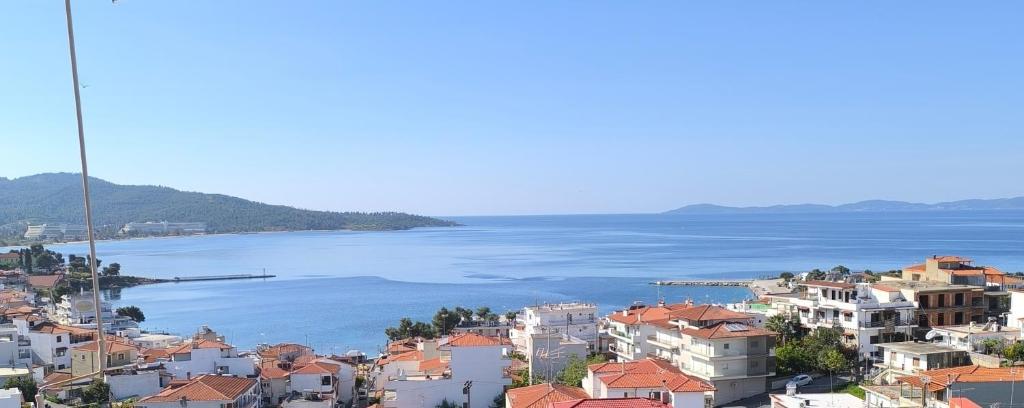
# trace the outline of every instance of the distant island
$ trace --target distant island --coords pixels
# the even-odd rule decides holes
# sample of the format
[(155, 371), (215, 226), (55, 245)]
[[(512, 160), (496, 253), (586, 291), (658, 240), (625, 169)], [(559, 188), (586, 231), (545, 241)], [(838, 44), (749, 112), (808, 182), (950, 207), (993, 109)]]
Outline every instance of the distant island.
[(665, 214), (726, 214), (749, 213), (826, 213), (849, 212), (889, 212), (912, 211), (952, 211), (975, 210), (1024, 210), (1024, 197), (997, 199), (971, 199), (930, 204), (883, 200), (870, 200), (840, 205), (806, 204), (783, 205), (744, 207), (733, 207), (710, 204), (698, 204), (686, 206), (665, 212)]
[[(100, 237), (113, 237), (127, 223), (153, 221), (170, 221), (204, 223), (207, 233), (228, 233), (309, 230), (402, 230), (420, 227), (439, 227), (458, 226), (455, 222), (428, 217), (397, 212), (340, 212), (305, 210), (281, 205), (271, 205), (225, 195), (182, 191), (166, 187), (143, 185), (120, 185), (96, 178), (90, 178), (94, 221)], [(50, 223), (84, 224), (82, 198), (81, 175), (72, 173), (47, 173), (11, 179), (0, 177), (0, 237), (13, 238), (25, 233), (28, 224)]]

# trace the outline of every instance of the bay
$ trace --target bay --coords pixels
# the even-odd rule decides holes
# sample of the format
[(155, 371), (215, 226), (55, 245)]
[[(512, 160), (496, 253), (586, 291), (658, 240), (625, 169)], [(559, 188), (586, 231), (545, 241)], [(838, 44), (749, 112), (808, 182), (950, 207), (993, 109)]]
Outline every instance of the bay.
[[(120, 262), (124, 274), (163, 278), (264, 272), (277, 275), (271, 279), (158, 284), (125, 289), (106, 295), (118, 305), (138, 305), (148, 315), (143, 327), (187, 335), (204, 323), (228, 335), (229, 340), (242, 348), (283, 341), (308, 343), (324, 353), (360, 349), (372, 355), (385, 340), (382, 330), (404, 316), (427, 321), (439, 306), (488, 306), (500, 312), (539, 302), (578, 300), (597, 302), (604, 313), (640, 301), (653, 303), (659, 290), (648, 283), (654, 280), (686, 278), (747, 278), (842, 265), (855, 269), (889, 270), (916, 263), (933, 254), (958, 254), (1010, 272), (1024, 270), (1024, 211), (935, 211), (927, 212), (801, 214), (634, 215), (572, 215), (488, 217), (450, 217), (466, 226), (382, 232), (314, 231), (103, 241), (96, 246), (103, 263)], [(660, 293), (670, 301), (733, 302), (752, 295), (744, 288), (668, 287)], [(87, 245), (78, 243), (53, 246), (64, 254), (85, 254)]]

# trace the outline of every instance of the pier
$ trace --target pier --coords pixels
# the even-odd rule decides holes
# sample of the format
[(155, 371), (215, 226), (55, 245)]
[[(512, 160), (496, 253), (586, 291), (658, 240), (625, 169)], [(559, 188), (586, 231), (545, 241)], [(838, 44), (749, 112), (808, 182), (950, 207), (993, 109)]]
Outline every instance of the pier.
[(749, 286), (755, 281), (752, 279), (742, 279), (738, 280), (670, 280), (656, 281), (652, 283), (653, 285), (664, 286), (745, 286), (743, 287)]
[(268, 274), (237, 274), (233, 275), (212, 275), (204, 276), (182, 277), (175, 277), (167, 281), (176, 282), (202, 281), (225, 280), (254, 279), (267, 278), (272, 278), (276, 275)]

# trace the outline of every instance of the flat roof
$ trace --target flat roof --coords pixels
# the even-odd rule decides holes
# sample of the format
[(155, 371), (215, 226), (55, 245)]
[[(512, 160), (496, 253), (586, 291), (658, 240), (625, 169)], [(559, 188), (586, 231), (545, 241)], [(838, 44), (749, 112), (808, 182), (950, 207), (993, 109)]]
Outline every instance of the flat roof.
[(959, 349), (935, 343), (907, 341), (906, 342), (884, 343), (874, 345), (877, 347), (882, 347), (894, 351), (906, 353), (923, 355), (926, 354), (938, 354), (943, 353), (963, 351)]
[(945, 282), (924, 281), (891, 280), (893, 281), (885, 281), (883, 285), (895, 287), (899, 289), (912, 289), (923, 292), (934, 291), (961, 290), (984, 291), (983, 287), (977, 286), (943, 283)]
[(967, 325), (960, 325), (956, 326), (944, 326), (934, 327), (933, 329), (953, 332), (965, 334), (995, 334), (1000, 333), (1017, 334), (1021, 333), (1019, 328), (1012, 328), (1005, 326), (999, 326), (999, 330), (995, 330), (994, 326), (989, 328), (989, 330), (983, 330), (984, 325), (977, 325), (973, 326)]
[(794, 396), (789, 396), (785, 394), (772, 394), (771, 399), (788, 408), (794, 408), (802, 406), (803, 402), (810, 401), (809, 407), (851, 408), (862, 408), (865, 406), (864, 401), (852, 395), (843, 393), (821, 393), (809, 394), (799, 393)]

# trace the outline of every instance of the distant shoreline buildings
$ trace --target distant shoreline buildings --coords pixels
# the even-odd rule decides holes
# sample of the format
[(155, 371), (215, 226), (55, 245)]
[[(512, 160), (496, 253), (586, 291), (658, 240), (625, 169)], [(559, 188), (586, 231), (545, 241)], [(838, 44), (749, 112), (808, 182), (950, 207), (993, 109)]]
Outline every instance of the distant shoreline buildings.
[(206, 224), (202, 222), (175, 222), (161, 221), (159, 222), (131, 222), (126, 224), (120, 229), (119, 234), (126, 235), (161, 235), (184, 234), (200, 234), (206, 232)]

